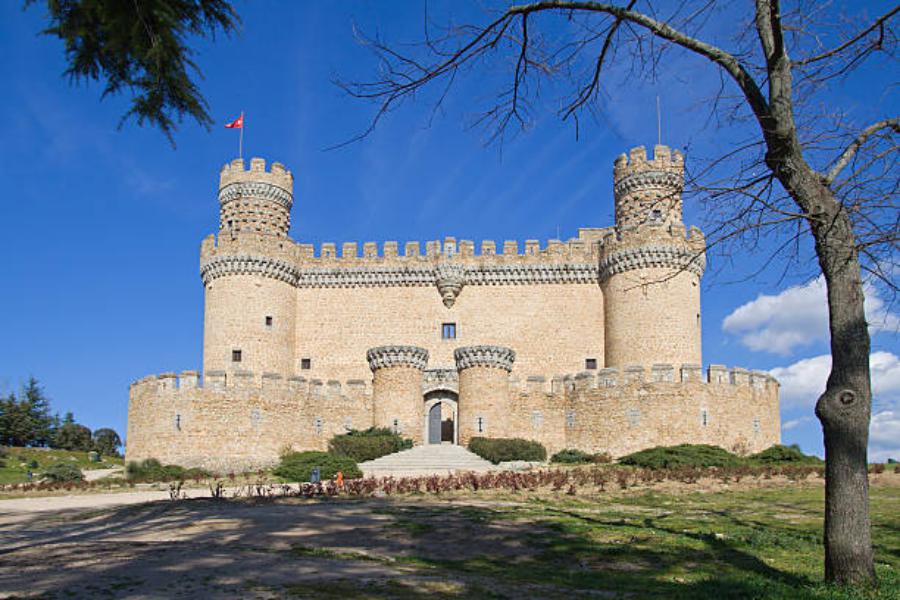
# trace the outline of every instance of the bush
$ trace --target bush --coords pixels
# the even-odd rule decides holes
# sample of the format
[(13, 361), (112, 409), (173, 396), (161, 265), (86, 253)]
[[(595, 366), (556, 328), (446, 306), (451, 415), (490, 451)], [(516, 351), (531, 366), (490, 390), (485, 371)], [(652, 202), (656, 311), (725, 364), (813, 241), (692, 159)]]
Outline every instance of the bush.
[(765, 450), (749, 457), (751, 461), (763, 464), (780, 464), (784, 463), (817, 464), (821, 464), (823, 461), (817, 457), (803, 454), (799, 447), (795, 446), (774, 445)]
[(329, 444), (329, 453), (352, 458), (357, 463), (371, 460), (413, 447), (412, 440), (406, 439), (386, 428), (377, 428), (373, 427), (366, 430), (352, 430), (346, 434), (338, 435), (332, 438)]
[(738, 466), (744, 462), (741, 458), (717, 446), (684, 444), (676, 446), (650, 448), (624, 456), (618, 462), (622, 464), (652, 469), (674, 468), (687, 466), (694, 467), (721, 467)]
[(468, 447), (473, 453), (495, 464), (506, 461), (546, 461), (546, 449), (539, 442), (517, 438), (491, 438), (475, 437), (470, 440)]
[(84, 476), (80, 469), (74, 465), (66, 463), (56, 463), (47, 468), (42, 474), (43, 478), (53, 483), (76, 482), (83, 481)]
[(292, 482), (306, 482), (310, 480), (312, 469), (318, 467), (320, 471), (320, 478), (324, 480), (333, 478), (339, 470), (346, 479), (362, 478), (362, 473), (353, 459), (349, 457), (326, 452), (308, 451), (289, 453), (282, 457), (278, 466), (274, 469), (273, 474)]
[(565, 449), (558, 452), (551, 457), (551, 463), (574, 464), (581, 464), (593, 462), (593, 455), (576, 449)]
[(126, 476), (128, 480), (133, 481), (155, 482), (178, 481), (183, 481), (187, 479), (209, 477), (211, 473), (199, 468), (186, 468), (176, 465), (162, 465), (157, 459), (149, 458), (139, 462), (129, 462), (126, 466)]

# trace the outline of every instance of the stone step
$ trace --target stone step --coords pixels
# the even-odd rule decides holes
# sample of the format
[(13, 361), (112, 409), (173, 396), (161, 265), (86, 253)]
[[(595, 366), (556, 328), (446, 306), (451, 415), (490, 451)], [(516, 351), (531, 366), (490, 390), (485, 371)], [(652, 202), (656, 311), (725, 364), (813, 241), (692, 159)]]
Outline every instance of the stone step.
[(432, 474), (443, 475), (468, 471), (477, 472), (484, 472), (497, 469), (494, 465), (470, 452), (462, 446), (448, 444), (419, 446), (362, 463), (358, 466), (366, 476), (423, 476)]

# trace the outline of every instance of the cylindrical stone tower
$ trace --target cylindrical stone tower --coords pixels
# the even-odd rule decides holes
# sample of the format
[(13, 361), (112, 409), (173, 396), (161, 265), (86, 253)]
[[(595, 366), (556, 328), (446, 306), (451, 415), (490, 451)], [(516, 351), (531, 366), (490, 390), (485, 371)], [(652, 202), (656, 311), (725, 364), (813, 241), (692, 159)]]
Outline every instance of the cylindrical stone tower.
[(386, 427), (411, 439), (417, 444), (422, 444), (422, 425), (424, 417), (424, 401), (422, 391), (422, 371), (426, 368), (428, 360), (428, 351), (422, 348), (413, 346), (392, 345), (372, 348), (367, 351), (367, 359), (373, 374), (373, 403), (374, 423), (376, 427)]
[(281, 163), (273, 162), (268, 172), (263, 158), (252, 158), (249, 171), (244, 171), (244, 163), (242, 159), (236, 159), (222, 169), (218, 196), (220, 205), (220, 232), (254, 232), (286, 237), (290, 227), (290, 217), (293, 183), (292, 175)]
[(651, 366), (656, 363), (701, 364), (700, 282), (705, 266), (705, 240), (699, 229), (692, 227), (688, 236), (682, 221), (682, 193), (685, 161), (680, 153), (659, 145), (654, 148), (654, 159), (648, 159), (644, 147), (633, 148), (629, 156), (621, 155), (614, 164), (614, 185), (616, 221), (615, 230), (602, 240), (600, 248), (599, 276), (604, 298), (605, 332), (605, 365), (612, 368), (633, 365)]
[(509, 377), (516, 354), (511, 348), (484, 345), (458, 348), (453, 352), (459, 375), (459, 443), (466, 446), (472, 437), (511, 437), (508, 427), (507, 418), (509, 406)]
[(285, 242), (289, 226), (289, 211), (292, 204), (292, 174), (279, 163), (273, 163), (268, 172), (263, 159), (253, 158), (250, 170), (244, 170), (244, 162), (238, 158), (221, 170), (219, 191), (220, 213), (220, 232), (217, 240), (211, 235), (201, 245), (201, 276), (205, 289), (204, 348), (204, 371), (253, 371), (256, 377), (268, 371), (288, 376), (296, 372), (294, 349), (296, 313), (296, 271), (292, 259), (293, 245)]

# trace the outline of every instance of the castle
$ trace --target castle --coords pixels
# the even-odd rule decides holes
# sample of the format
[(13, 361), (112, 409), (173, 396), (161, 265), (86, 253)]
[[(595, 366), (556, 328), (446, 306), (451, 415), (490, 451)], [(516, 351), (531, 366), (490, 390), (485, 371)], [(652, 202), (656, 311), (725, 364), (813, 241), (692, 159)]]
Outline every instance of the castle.
[(419, 443), (467, 443), (473, 436), (526, 438), (542, 442), (551, 453), (567, 447), (618, 456), (650, 446), (705, 442), (738, 451), (759, 451), (780, 441), (778, 384), (769, 374), (715, 365), (701, 368), (700, 280), (705, 269), (705, 241), (700, 229), (682, 224), (683, 156), (659, 144), (650, 159), (642, 146), (616, 158), (614, 169), (615, 226), (583, 229), (569, 241), (505, 241), (502, 246), (452, 238), (425, 243), (407, 242), (401, 254), (398, 242), (354, 244), (323, 243), (320, 248), (288, 238), (293, 191), (293, 175), (278, 163), (235, 160), (221, 169), (219, 190), (220, 220), (218, 236), (210, 235), (201, 244), (200, 274), (205, 290), (203, 378), (195, 370), (144, 377), (130, 387), (126, 460), (152, 457), (170, 463), (222, 471), (270, 466), (284, 449), (325, 449), (330, 438), (351, 429), (386, 426)]

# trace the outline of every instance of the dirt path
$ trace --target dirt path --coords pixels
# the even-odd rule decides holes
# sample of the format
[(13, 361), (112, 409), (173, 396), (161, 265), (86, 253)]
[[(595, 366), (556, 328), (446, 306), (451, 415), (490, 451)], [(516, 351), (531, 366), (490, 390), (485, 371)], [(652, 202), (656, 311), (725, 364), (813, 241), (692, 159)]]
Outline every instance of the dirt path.
[[(168, 497), (167, 491), (0, 501), (0, 597), (208, 598), (276, 598), (345, 586), (383, 585), (399, 581), (415, 586), (416, 594), (387, 597), (414, 597), (428, 589), (471, 589), (471, 581), (447, 579), (446, 573), (434, 576), (417, 561), (462, 559), (487, 552), (512, 559), (534, 553), (526, 541), (536, 528), (512, 521), (476, 522), (463, 511), (442, 511), (448, 504), (430, 501), (396, 501), (384, 499), (338, 499), (319, 501), (292, 498), (271, 501), (192, 499), (184, 501), (152, 501)], [(319, 591), (309, 597), (326, 598), (343, 597)], [(426, 522), (410, 521), (408, 514), (425, 515)]]

